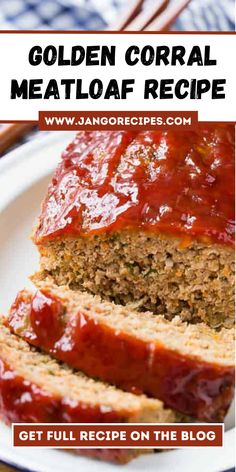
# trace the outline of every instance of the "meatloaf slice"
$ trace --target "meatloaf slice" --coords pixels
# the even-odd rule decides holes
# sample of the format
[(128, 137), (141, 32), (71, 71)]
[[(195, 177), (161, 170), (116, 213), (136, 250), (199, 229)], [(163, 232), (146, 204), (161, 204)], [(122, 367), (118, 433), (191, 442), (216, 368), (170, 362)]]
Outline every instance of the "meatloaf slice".
[[(148, 398), (144, 395), (140, 396), (124, 392), (101, 382), (92, 380), (81, 373), (76, 373), (68, 367), (57, 362), (46, 355), (29, 346), (26, 342), (10, 332), (5, 325), (6, 321), (2, 318), (0, 322), (0, 419), (7, 423), (18, 422), (72, 423), (77, 422), (149, 422), (162, 423), (177, 422), (187, 419), (177, 412), (164, 408), (162, 402)], [(135, 449), (109, 449), (84, 450), (72, 451), (87, 456), (121, 463), (125, 463), (137, 456), (148, 451)]]
[[(114, 462), (120, 464), (125, 464), (135, 458), (148, 452), (153, 452), (152, 450), (138, 449), (108, 449), (102, 448), (104, 449), (84, 449), (72, 450), (77, 454), (89, 457), (90, 458), (99, 459), (105, 461)], [(156, 453), (160, 451), (155, 450)]]
[(199, 126), (195, 131), (111, 132), (80, 132), (64, 153), (50, 185), (33, 239), (40, 250), (42, 278), (50, 274), (58, 285), (69, 284), (71, 288), (87, 290), (120, 304), (135, 303), (142, 311), (147, 310), (163, 314), (170, 319), (176, 315), (191, 322), (204, 321), (212, 327), (232, 327), (234, 322), (234, 250), (234, 126), (225, 124)]
[(60, 364), (49, 356), (41, 353), (17, 336), (11, 333), (8, 328), (4, 326), (5, 320), (0, 321), (0, 353), (1, 375), (0, 382), (1, 410), (0, 415), (8, 422), (93, 422), (174, 422), (179, 414), (164, 408), (162, 402), (152, 399), (148, 399), (145, 395), (139, 396), (125, 392), (107, 384), (92, 379), (79, 372), (75, 372), (65, 365)]
[(12, 306), (9, 317), (9, 325), (12, 330), (32, 344), (41, 348), (56, 358), (75, 368), (80, 369), (90, 376), (104, 380), (119, 386), (126, 390), (145, 394), (161, 400), (169, 407), (202, 420), (211, 421), (222, 421), (234, 395), (234, 330), (224, 329), (218, 332), (203, 324), (188, 324), (176, 316), (171, 322), (160, 316), (155, 316), (151, 313), (141, 313), (111, 302), (102, 302), (99, 297), (44, 283), (34, 295), (28, 291), (20, 292)]

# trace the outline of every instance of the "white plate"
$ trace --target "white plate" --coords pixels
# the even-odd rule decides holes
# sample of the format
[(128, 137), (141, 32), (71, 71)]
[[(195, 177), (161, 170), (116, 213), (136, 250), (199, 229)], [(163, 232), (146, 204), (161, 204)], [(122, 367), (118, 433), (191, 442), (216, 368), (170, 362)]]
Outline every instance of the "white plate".
[[(18, 290), (31, 285), (27, 278), (37, 267), (37, 253), (29, 237), (33, 222), (39, 212), (40, 203), (45, 191), (52, 172), (59, 160), (61, 151), (70, 140), (74, 133), (66, 132), (51, 132), (50, 135), (26, 144), (0, 160), (0, 313), (6, 313)], [(225, 443), (223, 448), (195, 448), (171, 451), (139, 458), (125, 466), (125, 470), (132, 472), (144, 471), (179, 472), (189, 471), (194, 472), (218, 472), (234, 467), (234, 434), (233, 423), (234, 419), (233, 408), (227, 416), (226, 426)], [(24, 448), (14, 449), (11, 445), (11, 439), (10, 428), (0, 423), (0, 460), (29, 470), (43, 472), (66, 472), (72, 470), (82, 470), (86, 468), (86, 472), (108, 472), (117, 470), (118, 466), (76, 456), (60, 451), (46, 449)]]

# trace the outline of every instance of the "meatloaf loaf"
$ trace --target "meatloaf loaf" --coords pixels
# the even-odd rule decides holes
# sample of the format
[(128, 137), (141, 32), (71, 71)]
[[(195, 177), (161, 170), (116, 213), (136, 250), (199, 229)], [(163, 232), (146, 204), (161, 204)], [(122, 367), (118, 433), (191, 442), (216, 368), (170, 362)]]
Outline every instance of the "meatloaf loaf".
[[(23, 340), (11, 333), (5, 325), (5, 320), (0, 319), (0, 418), (8, 424), (15, 422), (43, 422), (48, 423), (99, 422), (152, 422), (159, 423), (183, 421), (183, 417), (176, 412), (165, 408), (160, 401), (148, 398), (144, 395), (138, 396), (131, 393), (127, 393), (101, 382), (92, 380), (80, 372), (76, 372), (52, 359), (48, 355), (39, 353), (35, 348), (30, 346)], [(115, 450), (85, 450), (85, 455), (121, 462), (125, 462), (143, 452), (139, 450)], [(78, 452), (83, 454), (83, 450)]]
[(218, 332), (202, 323), (188, 325), (176, 316), (171, 322), (162, 316), (156, 316), (151, 313), (141, 313), (111, 302), (102, 302), (98, 296), (54, 286), (45, 282), (34, 294), (26, 290), (19, 293), (11, 308), (8, 322), (11, 330), (32, 344), (43, 349), (54, 357), (77, 369), (81, 370), (88, 375), (114, 384), (132, 392), (143, 393), (163, 401), (167, 406), (205, 421), (222, 421), (234, 395), (234, 330), (223, 328)]
[(58, 285), (69, 284), (71, 288), (86, 290), (120, 304), (132, 304), (143, 311), (148, 310), (171, 319), (178, 314), (181, 319), (193, 322), (204, 321), (212, 327), (232, 327), (234, 320), (234, 280), (233, 276), (234, 210), (234, 127), (226, 124), (200, 126), (194, 131), (106, 132), (80, 132), (62, 155), (62, 159), (51, 181), (34, 236), (41, 255), (41, 278), (50, 275)]

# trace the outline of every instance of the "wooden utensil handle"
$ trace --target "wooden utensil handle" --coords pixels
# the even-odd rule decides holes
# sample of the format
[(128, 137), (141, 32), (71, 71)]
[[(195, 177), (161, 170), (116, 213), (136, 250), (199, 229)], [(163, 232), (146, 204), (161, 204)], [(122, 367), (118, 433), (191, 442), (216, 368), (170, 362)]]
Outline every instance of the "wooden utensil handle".
[(27, 133), (35, 126), (35, 124), (31, 122), (24, 122), (20, 123), (15, 123), (4, 126), (0, 129), (0, 155), (14, 144)]

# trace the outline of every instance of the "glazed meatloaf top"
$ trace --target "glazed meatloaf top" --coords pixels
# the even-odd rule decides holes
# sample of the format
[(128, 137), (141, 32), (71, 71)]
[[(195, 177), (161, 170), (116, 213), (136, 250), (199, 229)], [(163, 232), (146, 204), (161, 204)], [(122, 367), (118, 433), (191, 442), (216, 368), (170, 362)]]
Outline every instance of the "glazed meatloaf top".
[(159, 400), (149, 399), (144, 395), (138, 396), (124, 392), (114, 387), (92, 379), (79, 372), (75, 373), (65, 365), (61, 365), (46, 354), (42, 354), (31, 347), (24, 341), (10, 332), (5, 326), (3, 318), (0, 323), (0, 416), (7, 422), (17, 421), (34, 422), (143, 422), (172, 422), (179, 418), (177, 414), (165, 408)]
[(156, 316), (151, 313), (139, 313), (129, 307), (125, 307), (109, 302), (102, 302), (98, 297), (43, 282), (40, 289), (34, 294), (26, 290), (19, 293), (11, 308), (8, 322), (12, 330), (30, 343), (43, 349), (54, 357), (91, 376), (111, 383), (133, 392), (144, 393), (161, 400), (169, 407), (174, 408), (184, 414), (193, 416), (205, 421), (222, 421), (228, 409), (234, 394), (234, 329), (222, 329), (219, 333), (202, 323), (189, 325), (176, 317), (170, 322), (162, 316)]
[(35, 240), (38, 244), (59, 236), (89, 235), (103, 232), (142, 228), (144, 230), (200, 240), (202, 242), (213, 242), (232, 245), (234, 238), (234, 128), (230, 125), (202, 125), (194, 131), (165, 131), (131, 132), (122, 131), (112, 132), (80, 132), (62, 155), (62, 160), (57, 169), (49, 187), (35, 235)]

